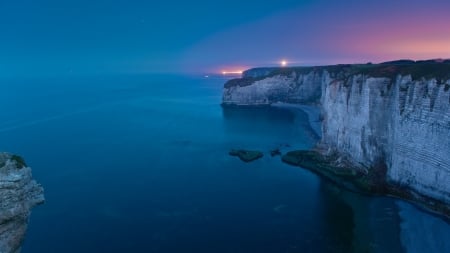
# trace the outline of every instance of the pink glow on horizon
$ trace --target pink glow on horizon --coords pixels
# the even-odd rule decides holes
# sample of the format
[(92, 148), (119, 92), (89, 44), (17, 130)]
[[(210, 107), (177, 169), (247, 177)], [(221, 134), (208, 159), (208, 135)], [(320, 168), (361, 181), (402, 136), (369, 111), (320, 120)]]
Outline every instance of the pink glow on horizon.
[[(373, 2), (353, 1), (351, 7), (337, 2), (333, 5), (317, 5), (307, 9), (297, 9), (288, 11), (218, 33), (206, 38), (191, 49), (186, 58), (201, 58), (205, 63), (205, 69), (217, 65), (217, 61), (229, 66), (242, 65), (247, 67), (274, 66), (280, 66), (280, 59), (302, 59), (293, 61), (289, 60), (288, 66), (305, 65), (324, 65), (342, 63), (356, 63), (379, 62), (402, 59), (422, 60), (440, 58), (450, 58), (450, 2), (446, 1), (431, 2), (422, 0), (399, 0), (389, 5), (385, 5)], [(220, 50), (233, 44), (233, 50)]]
[[(424, 8), (416, 2), (411, 1), (411, 6), (406, 5), (392, 6), (387, 7), (381, 12), (376, 11), (355, 13), (352, 18), (348, 17), (348, 13), (344, 10), (328, 10), (325, 14), (336, 18), (316, 25), (321, 33), (313, 34), (316, 44), (307, 45), (317, 50), (322, 50), (330, 54), (329, 61), (337, 55), (353, 59), (362, 62), (371, 61), (375, 62), (406, 58), (416, 60), (438, 58), (450, 58), (450, 10), (436, 3), (434, 8)], [(296, 38), (300, 45), (305, 38)], [(440, 3), (448, 6), (448, 3), (442, 2)], [(336, 15), (331, 14), (336, 11)]]

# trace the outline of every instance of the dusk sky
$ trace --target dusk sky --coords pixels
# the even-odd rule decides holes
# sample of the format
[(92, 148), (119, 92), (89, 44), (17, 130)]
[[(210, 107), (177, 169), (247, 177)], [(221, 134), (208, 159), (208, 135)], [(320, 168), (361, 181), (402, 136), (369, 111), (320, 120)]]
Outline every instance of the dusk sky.
[(170, 1), (106, 0), (17, 0), (11, 1), (1, 0), (0, 5), (0, 77), (13, 76), (41, 75), (46, 76), (72, 74), (186, 72), (201, 73), (240, 70), (251, 67), (276, 65), (284, 58), (291, 65), (305, 65), (368, 62), (376, 62), (404, 58), (415, 59), (450, 58), (450, 0), (380, 0), (376, 1), (348, 0), (328, 0), (242, 1), (236, 0), (218, 1), (196, 0), (188, 1), (174, 0)]

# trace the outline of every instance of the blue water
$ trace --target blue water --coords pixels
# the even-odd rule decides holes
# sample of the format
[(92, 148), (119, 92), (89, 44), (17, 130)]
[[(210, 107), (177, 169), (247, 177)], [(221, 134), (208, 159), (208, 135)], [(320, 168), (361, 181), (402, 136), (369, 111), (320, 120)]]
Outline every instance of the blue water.
[[(450, 226), (445, 221), (398, 200), (363, 196), (342, 190), (306, 170), (282, 164), (279, 157), (270, 157), (269, 150), (280, 147), (282, 151), (311, 148), (318, 138), (309, 125), (307, 115), (295, 109), (267, 108), (225, 109), (220, 106), (223, 79), (166, 75), (120, 76), (1, 81), (0, 106), (0, 150), (21, 154), (33, 169), (34, 178), (45, 187), (46, 203), (33, 209), (23, 253), (80, 252), (259, 252), (412, 252), (420, 246), (442, 252), (449, 248)], [(264, 158), (247, 164), (227, 154), (233, 148), (257, 149), (265, 153)], [(425, 238), (422, 234), (432, 235)]]

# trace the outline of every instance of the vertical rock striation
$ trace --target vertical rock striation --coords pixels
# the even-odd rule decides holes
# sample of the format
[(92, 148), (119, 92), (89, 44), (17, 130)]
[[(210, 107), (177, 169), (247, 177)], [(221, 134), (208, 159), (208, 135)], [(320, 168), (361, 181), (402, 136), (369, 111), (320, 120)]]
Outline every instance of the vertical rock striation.
[(395, 112), (392, 122), (393, 130), (390, 134), (392, 140), (389, 151), (392, 155), (389, 161), (390, 170), (388, 172), (389, 179), (400, 184), (409, 186), (423, 194), (450, 203), (450, 93), (449, 89), (450, 80), (440, 84), (435, 79), (414, 81), (408, 76), (397, 79), (394, 96), (396, 102), (394, 108)]
[(20, 157), (6, 153), (0, 153), (0, 253), (19, 253), (22, 243), (24, 239), (31, 210), (35, 206), (44, 202), (43, 188), (32, 179), (31, 169), (25, 165), (24, 161)]
[(361, 75), (354, 75), (346, 83), (338, 81), (328, 84), (322, 98), (323, 128), (323, 138), (320, 143), (327, 148), (345, 155), (354, 161), (367, 167), (372, 167), (381, 163), (387, 167), (387, 180), (394, 184), (409, 188), (421, 194), (450, 204), (450, 92), (446, 89), (446, 85), (450, 85), (450, 80), (443, 84), (438, 84), (436, 79), (425, 79), (413, 80), (410, 75), (404, 76), (399, 75), (395, 80), (387, 78), (374, 78)]
[(385, 180), (414, 194), (418, 194), (450, 205), (450, 61), (440, 62), (431, 61), (421, 62), (401, 61), (381, 64), (353, 65), (342, 65), (315, 67), (249, 70), (242, 79), (232, 80), (224, 85), (223, 105), (237, 105), (270, 104), (278, 102), (318, 104), (321, 108), (322, 126), (322, 139), (318, 145), (323, 154), (336, 154), (367, 170), (381, 170)]

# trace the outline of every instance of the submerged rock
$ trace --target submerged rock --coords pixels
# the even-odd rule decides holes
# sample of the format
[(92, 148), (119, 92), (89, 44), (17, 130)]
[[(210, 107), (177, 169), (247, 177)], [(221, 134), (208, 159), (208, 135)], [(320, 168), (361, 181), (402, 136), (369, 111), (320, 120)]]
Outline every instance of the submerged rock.
[(242, 161), (247, 162), (251, 162), (260, 158), (263, 157), (263, 153), (259, 151), (245, 150), (234, 150), (234, 149), (229, 152), (229, 155), (239, 157)]
[(282, 153), (281, 152), (279, 148), (276, 149), (272, 150), (271, 149), (270, 153), (272, 157), (279, 155), (281, 156)]
[(43, 188), (36, 181), (32, 179), (31, 169), (25, 163), (23, 159), (19, 156), (6, 153), (0, 153), (0, 253), (20, 253), (21, 245), (24, 240), (30, 214), (33, 207), (44, 202)]

